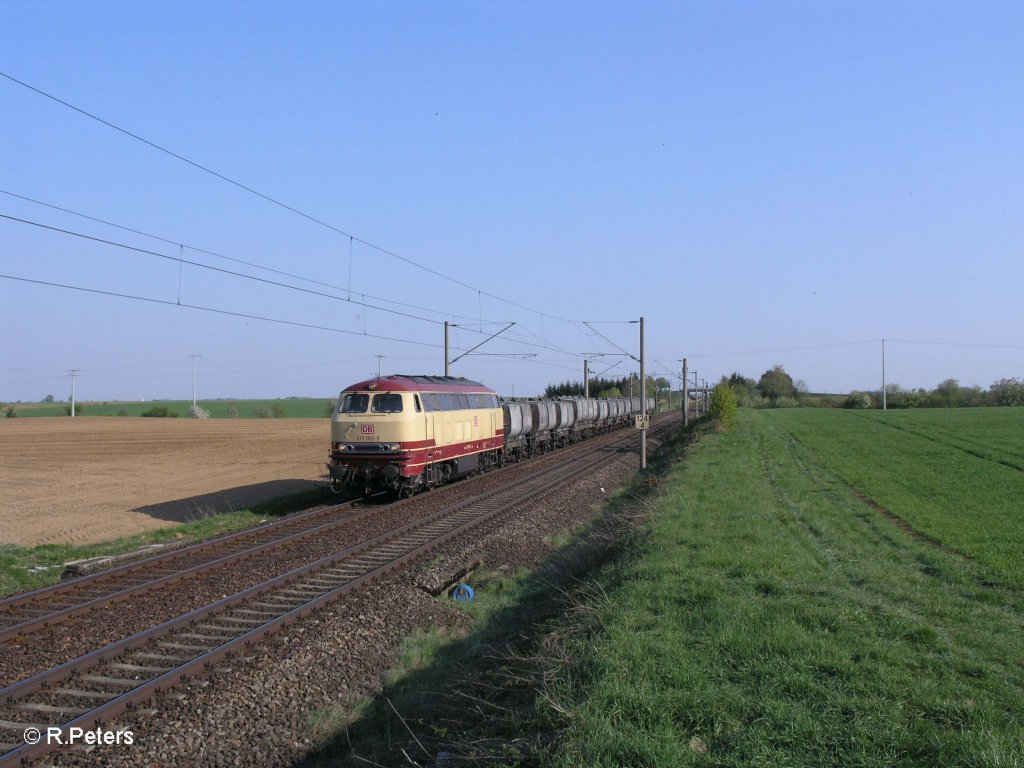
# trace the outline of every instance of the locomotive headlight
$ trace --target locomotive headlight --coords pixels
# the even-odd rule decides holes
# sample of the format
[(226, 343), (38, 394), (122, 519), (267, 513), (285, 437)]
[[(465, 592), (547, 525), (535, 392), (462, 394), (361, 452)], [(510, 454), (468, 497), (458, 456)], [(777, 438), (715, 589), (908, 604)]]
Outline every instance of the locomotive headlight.
[(390, 444), (389, 448), (391, 449), (389, 450), (396, 452), (400, 450), (400, 444), (394, 443), (396, 444)]

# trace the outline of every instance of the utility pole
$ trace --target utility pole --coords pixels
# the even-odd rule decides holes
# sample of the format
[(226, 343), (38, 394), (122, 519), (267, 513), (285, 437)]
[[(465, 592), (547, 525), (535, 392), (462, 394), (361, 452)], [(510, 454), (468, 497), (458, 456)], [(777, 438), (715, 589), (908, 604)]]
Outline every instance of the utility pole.
[(694, 390), (695, 412), (695, 418), (700, 418), (700, 396), (698, 384), (698, 375), (696, 370), (693, 371), (694, 381)]
[(884, 337), (881, 341), (882, 347), (882, 397), (883, 411), (887, 410), (886, 393), (885, 358), (885, 340)]
[(449, 377), (449, 322), (445, 320), (444, 327), (444, 376)]
[(192, 359), (193, 375), (193, 389), (192, 406), (194, 410), (197, 404), (196, 401), (196, 359), (202, 357), (202, 355), (196, 354), (190, 354), (185, 357)]
[(66, 372), (71, 378), (72, 385), (71, 394), (71, 417), (74, 418), (76, 413), (75, 384), (76, 377), (80, 369), (71, 369)]
[(381, 361), (386, 356), (379, 354), (375, 356), (378, 360), (378, 365), (377, 378), (379, 379), (381, 376)]
[(684, 358), (682, 362), (683, 363), (682, 374), (682, 403), (683, 421), (684, 427), (688, 427), (688, 364), (687, 359)]
[(644, 342), (644, 318), (640, 317), (640, 378), (641, 414), (643, 421), (641, 429), (640, 444), (640, 470), (646, 469), (647, 463), (647, 447), (646, 443), (647, 433), (646, 424), (647, 420), (646, 385), (645, 351)]
[(585, 398), (589, 398), (589, 361), (586, 359), (584, 359), (584, 391), (583, 395)]

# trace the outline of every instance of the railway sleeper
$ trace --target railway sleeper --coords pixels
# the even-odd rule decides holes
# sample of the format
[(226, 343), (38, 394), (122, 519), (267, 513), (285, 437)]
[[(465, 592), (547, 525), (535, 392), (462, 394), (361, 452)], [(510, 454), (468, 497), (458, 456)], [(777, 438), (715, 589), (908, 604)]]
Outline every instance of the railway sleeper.
[(162, 654), (154, 652), (135, 652), (134, 657), (156, 660), (161, 660), (173, 662), (174, 666), (178, 666), (182, 662), (188, 659), (185, 657), (177, 656), (166, 654)]
[(320, 578), (312, 578), (308, 580), (308, 583), (313, 584), (318, 584), (324, 587), (331, 588), (338, 586), (341, 582), (337, 580), (333, 580)]
[(44, 713), (58, 714), (76, 716), (84, 714), (92, 710), (91, 708), (71, 707), (51, 705), (31, 702), (20, 702), (13, 705), (15, 709), (26, 711), (32, 711)]
[(126, 663), (111, 663), (110, 666), (115, 669), (125, 670), (130, 672), (149, 673), (163, 673), (172, 667), (164, 666), (145, 666)]
[(179, 643), (160, 641), (156, 644), (162, 648), (185, 651), (196, 655), (200, 655), (210, 650), (216, 646), (195, 646)]
[(231, 638), (223, 635), (208, 635), (196, 633), (182, 633), (179, 637), (200, 640), (207, 640), (222, 643), (230, 639)]
[[(251, 603), (251, 605), (260, 607), (264, 607), (275, 612), (279, 612), (286, 605), (279, 603), (275, 603), (260, 602), (256, 603)], [(292, 605), (289, 602), (288, 605)]]
[(255, 619), (247, 619), (242, 617), (228, 616), (218, 617), (218, 621), (224, 621), (239, 624), (243, 624), (251, 626), (256, 626), (265, 622), (261, 620)]
[(138, 679), (118, 678), (101, 675), (82, 675), (79, 679), (105, 686), (114, 686), (132, 688), (137, 687), (139, 683)]
[[(87, 691), (78, 689), (66, 688), (55, 688), (48, 691), (54, 695), (97, 700), (106, 700), (110, 697), (106, 694), (93, 691)], [(166, 666), (160, 669), (167, 669)]]
[(237, 636), (238, 628), (233, 626), (229, 627), (221, 626), (206, 626), (202, 628), (205, 629), (212, 630), (223, 633), (216, 638), (217, 641), (222, 643), (230, 640)]

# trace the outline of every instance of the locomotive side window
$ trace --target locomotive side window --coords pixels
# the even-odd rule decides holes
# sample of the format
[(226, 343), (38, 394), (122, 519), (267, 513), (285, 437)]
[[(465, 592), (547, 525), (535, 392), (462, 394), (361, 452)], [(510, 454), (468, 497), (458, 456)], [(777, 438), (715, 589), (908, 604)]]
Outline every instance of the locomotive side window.
[(414, 394), (413, 399), (416, 413), (422, 412), (421, 402), (420, 404), (420, 398), (418, 394)]
[(339, 413), (365, 413), (369, 402), (369, 396), (364, 393), (347, 393), (344, 397), (339, 408)]
[(438, 395), (433, 393), (423, 393), (423, 401), (425, 408), (429, 411), (439, 411), (443, 409)]
[(466, 409), (470, 408), (470, 404), (467, 395), (461, 394), (457, 395), (459, 403), (459, 407), (462, 409)]
[(392, 393), (374, 394), (370, 411), (377, 413), (399, 413), (403, 411), (402, 397), (400, 394)]

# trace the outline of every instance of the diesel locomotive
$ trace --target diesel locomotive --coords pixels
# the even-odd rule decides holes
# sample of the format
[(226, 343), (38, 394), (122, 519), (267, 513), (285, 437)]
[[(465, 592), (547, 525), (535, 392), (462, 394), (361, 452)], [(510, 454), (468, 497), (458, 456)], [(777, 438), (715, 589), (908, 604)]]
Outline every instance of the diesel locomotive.
[[(358, 382), (342, 391), (332, 416), (330, 457), (327, 465), (332, 489), (339, 492), (346, 488), (368, 494), (376, 490), (387, 490), (401, 497), (440, 485), (452, 479), (541, 453), (629, 423), (641, 412), (641, 397), (602, 399), (576, 397), (551, 400), (501, 400), (495, 391), (466, 378), (422, 375), (391, 375)], [(653, 410), (654, 401), (648, 397), (646, 411)]]

